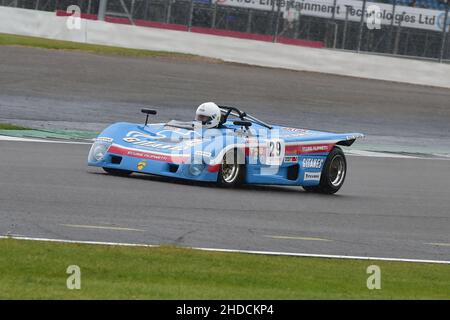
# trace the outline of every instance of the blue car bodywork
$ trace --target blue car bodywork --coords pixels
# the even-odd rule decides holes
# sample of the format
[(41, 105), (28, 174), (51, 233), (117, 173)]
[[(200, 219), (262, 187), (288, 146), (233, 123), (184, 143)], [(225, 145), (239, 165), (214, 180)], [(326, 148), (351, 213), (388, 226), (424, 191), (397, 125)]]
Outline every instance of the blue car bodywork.
[[(357, 138), (364, 137), (359, 133), (345, 133), (341, 134), (278, 126), (271, 126), (244, 113), (229, 113), (218, 129), (205, 129), (193, 122), (176, 122), (149, 124), (117, 123), (110, 126), (101, 133), (92, 145), (88, 158), (88, 165), (127, 172), (136, 172), (199, 181), (218, 181), (218, 174), (225, 155), (232, 150), (238, 153), (245, 166), (244, 184), (266, 184), (312, 186), (318, 185), (323, 167), (329, 153), (338, 145), (350, 146)], [(238, 122), (230, 119), (234, 115)], [(228, 109), (221, 110), (226, 113)]]

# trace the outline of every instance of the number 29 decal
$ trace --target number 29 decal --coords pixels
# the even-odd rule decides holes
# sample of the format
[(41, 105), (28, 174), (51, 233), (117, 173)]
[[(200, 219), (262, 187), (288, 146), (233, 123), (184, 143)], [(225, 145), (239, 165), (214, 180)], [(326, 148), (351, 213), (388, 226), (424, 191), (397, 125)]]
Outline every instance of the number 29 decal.
[(284, 140), (280, 139), (272, 139), (267, 141), (267, 148), (266, 157), (265, 161), (267, 165), (281, 165), (283, 161), (285, 152), (285, 145)]

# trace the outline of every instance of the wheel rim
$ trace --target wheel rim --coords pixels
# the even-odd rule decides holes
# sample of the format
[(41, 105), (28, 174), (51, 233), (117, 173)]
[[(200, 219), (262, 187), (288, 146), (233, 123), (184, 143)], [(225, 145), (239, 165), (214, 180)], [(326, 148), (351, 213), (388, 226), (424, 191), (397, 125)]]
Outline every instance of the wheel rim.
[(329, 171), (329, 177), (331, 184), (335, 187), (337, 187), (341, 185), (344, 179), (345, 175), (346, 168), (344, 159), (341, 155), (336, 155), (332, 160), (330, 164)]
[(222, 177), (224, 181), (228, 183), (232, 183), (236, 178), (238, 175), (239, 170), (239, 166), (236, 164), (229, 164), (223, 163), (222, 166)]

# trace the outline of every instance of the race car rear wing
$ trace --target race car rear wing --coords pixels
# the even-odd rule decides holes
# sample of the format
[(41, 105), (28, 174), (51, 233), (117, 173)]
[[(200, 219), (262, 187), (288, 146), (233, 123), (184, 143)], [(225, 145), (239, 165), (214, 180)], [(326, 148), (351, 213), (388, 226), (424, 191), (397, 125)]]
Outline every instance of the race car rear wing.
[(147, 126), (148, 122), (148, 119), (150, 114), (152, 115), (156, 115), (157, 113), (157, 111), (153, 109), (148, 109), (145, 108), (141, 109), (141, 112), (147, 115), (146, 116), (145, 125), (143, 126)]
[(364, 138), (365, 136), (364, 134), (360, 133), (347, 133), (341, 135), (345, 135), (345, 139), (342, 140), (336, 143), (338, 145), (346, 146), (350, 146), (359, 138)]

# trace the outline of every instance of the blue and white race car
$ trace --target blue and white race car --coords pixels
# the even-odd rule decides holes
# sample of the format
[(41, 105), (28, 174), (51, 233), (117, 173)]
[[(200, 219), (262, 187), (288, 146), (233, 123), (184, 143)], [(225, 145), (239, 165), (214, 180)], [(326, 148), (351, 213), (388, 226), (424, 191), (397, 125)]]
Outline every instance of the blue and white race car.
[(195, 121), (183, 122), (173, 120), (166, 123), (148, 124), (149, 115), (157, 114), (155, 110), (141, 109), (146, 115), (145, 124), (125, 123), (116, 123), (108, 127), (95, 140), (88, 155), (88, 165), (102, 168), (108, 173), (115, 175), (128, 175), (134, 172), (157, 175), (190, 180), (216, 182), (221, 186), (232, 187), (242, 184), (267, 184), (301, 186), (307, 191), (331, 194), (337, 192), (343, 184), (346, 176), (347, 168), (346, 158), (340, 146), (351, 146), (357, 138), (364, 137), (359, 133), (344, 133), (340, 134), (272, 125), (266, 123), (234, 107), (222, 106), (210, 102), (201, 105), (197, 110)]

